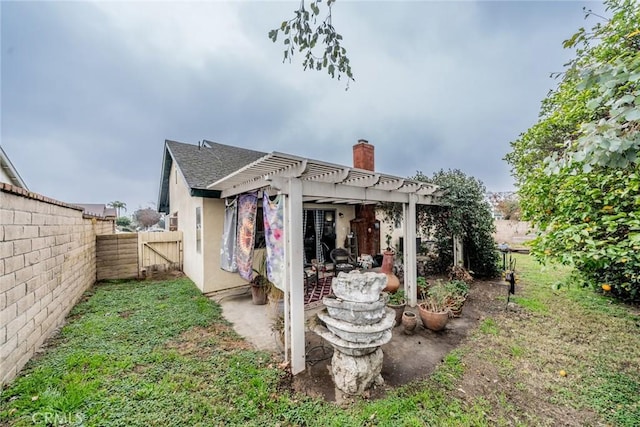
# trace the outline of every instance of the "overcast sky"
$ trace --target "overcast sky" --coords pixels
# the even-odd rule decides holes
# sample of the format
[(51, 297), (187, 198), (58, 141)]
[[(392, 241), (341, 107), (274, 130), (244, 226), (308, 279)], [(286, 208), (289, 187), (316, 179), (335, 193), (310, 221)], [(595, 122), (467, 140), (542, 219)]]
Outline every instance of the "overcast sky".
[(548, 74), (560, 71), (574, 53), (561, 46), (580, 26), (593, 26), (595, 17), (584, 22), (583, 5), (603, 13), (600, 2), (454, 2), (400, 1), (374, 2), (338, 0), (333, 9), (333, 24), (344, 37), (356, 80), (346, 92), (344, 81), (333, 80), (324, 72), (304, 72), (299, 61), (282, 64), (282, 45), (270, 42), (266, 33), (294, 14), (297, 2), (1, 2), (1, 144), (31, 190), (66, 202), (105, 203), (115, 200), (126, 202), (130, 212), (140, 207), (156, 206), (159, 186), (163, 145), (166, 138), (194, 144), (203, 139), (268, 152), (277, 151), (351, 166), (353, 145), (362, 137), (376, 146), (376, 171), (407, 177), (421, 171), (429, 176), (439, 169), (457, 168), (483, 181), (489, 191), (511, 191), (514, 185), (504, 158), (510, 142), (536, 122), (542, 98), (557, 84)]

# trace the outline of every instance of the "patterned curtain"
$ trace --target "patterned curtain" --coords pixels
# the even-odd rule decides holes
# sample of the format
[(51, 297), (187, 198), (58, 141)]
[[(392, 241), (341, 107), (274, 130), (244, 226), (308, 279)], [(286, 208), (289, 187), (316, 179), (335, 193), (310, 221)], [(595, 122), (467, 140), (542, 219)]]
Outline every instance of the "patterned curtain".
[(322, 239), (324, 227), (324, 210), (315, 210), (314, 213), (315, 238), (316, 252), (316, 258), (319, 264), (324, 264), (324, 256), (322, 246)]
[(284, 197), (278, 194), (272, 203), (266, 191), (263, 196), (263, 211), (266, 249), (267, 277), (275, 286), (284, 291), (285, 268), (284, 251), (284, 232), (283, 228), (284, 206)]
[(233, 272), (237, 272), (238, 270), (236, 262), (236, 253), (237, 231), (236, 227), (237, 223), (237, 198), (225, 206), (225, 213), (223, 231), (220, 253), (220, 268), (226, 271)]
[(236, 260), (238, 271), (241, 277), (250, 282), (253, 277), (253, 258), (255, 238), (255, 230), (257, 207), (257, 194), (245, 194), (238, 197), (238, 218), (237, 233)]

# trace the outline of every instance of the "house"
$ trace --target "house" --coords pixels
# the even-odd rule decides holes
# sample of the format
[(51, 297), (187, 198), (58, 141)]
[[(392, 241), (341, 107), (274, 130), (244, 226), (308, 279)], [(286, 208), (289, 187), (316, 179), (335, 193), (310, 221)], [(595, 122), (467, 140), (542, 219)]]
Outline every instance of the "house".
[(116, 208), (111, 208), (104, 204), (95, 204), (77, 203), (73, 204), (84, 209), (84, 214), (92, 216), (97, 217), (115, 220), (117, 215), (116, 214)]
[[(375, 206), (381, 202), (401, 203), (403, 207), (405, 285), (412, 305), (416, 305), (416, 204), (438, 204), (438, 186), (374, 171), (374, 146), (362, 139), (353, 146), (353, 167), (330, 163), (277, 152), (267, 153), (206, 141), (196, 145), (166, 140), (164, 146), (158, 206), (158, 210), (166, 214), (168, 228), (183, 231), (184, 271), (205, 294), (246, 285), (247, 281), (237, 274), (222, 270), (220, 260), (226, 205), (237, 196), (253, 192), (284, 195), (285, 272), (281, 286), (285, 295), (285, 311), (286, 347), (290, 349), (291, 371), (295, 374), (305, 369), (304, 333), (303, 276), (304, 264), (314, 258), (322, 262), (333, 247), (346, 247), (357, 255), (378, 253), (381, 249), (380, 222), (375, 216)], [(261, 215), (258, 208), (256, 227), (256, 245), (260, 245)]]
[(0, 182), (4, 182), (23, 189), (28, 191), (29, 190), (27, 186), (11, 162), (8, 156), (1, 145), (0, 147)]
[(496, 220), (500, 220), (504, 219), (504, 213), (501, 205), (508, 201), (517, 201), (517, 193), (509, 191), (510, 192), (487, 192), (485, 195), (485, 199), (489, 205), (491, 209), (492, 217)]

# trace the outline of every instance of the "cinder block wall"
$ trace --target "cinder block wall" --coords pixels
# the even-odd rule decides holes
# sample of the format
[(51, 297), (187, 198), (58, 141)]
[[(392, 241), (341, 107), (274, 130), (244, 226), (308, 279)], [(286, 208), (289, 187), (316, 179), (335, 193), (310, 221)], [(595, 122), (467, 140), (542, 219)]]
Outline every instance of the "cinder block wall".
[(65, 317), (81, 296), (96, 281), (96, 234), (113, 234), (114, 226), (113, 221), (83, 216), (82, 209), (0, 182), (0, 388), (12, 380), (42, 344), (64, 321)]

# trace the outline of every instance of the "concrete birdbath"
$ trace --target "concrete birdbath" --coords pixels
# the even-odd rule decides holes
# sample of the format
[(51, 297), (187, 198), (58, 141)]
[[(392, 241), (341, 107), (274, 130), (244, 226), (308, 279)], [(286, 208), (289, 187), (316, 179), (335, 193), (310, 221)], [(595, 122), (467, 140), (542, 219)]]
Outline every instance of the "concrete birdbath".
[(337, 389), (350, 396), (363, 394), (374, 385), (380, 385), (384, 382), (381, 376), (383, 353), (380, 347), (390, 341), (395, 320), (395, 312), (385, 306), (386, 301), (381, 292), (386, 285), (387, 275), (379, 273), (354, 271), (347, 273), (339, 273), (332, 283), (332, 289), (335, 297), (326, 297), (322, 300), (327, 307), (317, 315), (320, 323), (314, 328), (315, 332), (331, 344), (334, 350), (331, 366), (332, 376)]

